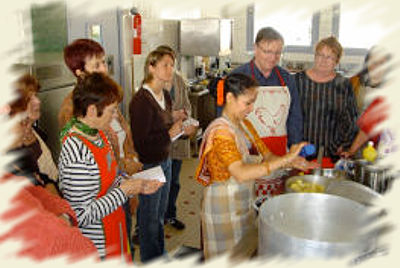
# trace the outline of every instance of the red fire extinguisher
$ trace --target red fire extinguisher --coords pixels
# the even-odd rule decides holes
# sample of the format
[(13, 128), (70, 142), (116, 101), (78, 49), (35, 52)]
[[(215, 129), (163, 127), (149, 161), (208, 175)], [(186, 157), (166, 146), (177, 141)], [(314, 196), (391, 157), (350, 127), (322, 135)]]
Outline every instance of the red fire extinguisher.
[(133, 54), (141, 54), (141, 15), (138, 13), (133, 16)]

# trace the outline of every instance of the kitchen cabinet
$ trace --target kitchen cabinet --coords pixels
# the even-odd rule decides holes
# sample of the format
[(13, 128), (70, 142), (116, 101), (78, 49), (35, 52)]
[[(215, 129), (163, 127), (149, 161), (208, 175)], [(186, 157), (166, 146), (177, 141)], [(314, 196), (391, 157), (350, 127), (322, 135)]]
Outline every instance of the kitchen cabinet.
[(192, 107), (192, 117), (198, 120), (200, 127), (204, 131), (211, 121), (216, 118), (216, 109), (215, 104), (216, 102), (214, 97), (210, 95), (208, 88), (198, 92), (191, 92), (189, 95), (189, 99), (191, 103)]
[(205, 18), (203, 19), (191, 19), (181, 20), (180, 25), (179, 37), (180, 47), (180, 52), (182, 55), (199, 56), (221, 56), (230, 54), (232, 47), (232, 20), (228, 19), (223, 19)]

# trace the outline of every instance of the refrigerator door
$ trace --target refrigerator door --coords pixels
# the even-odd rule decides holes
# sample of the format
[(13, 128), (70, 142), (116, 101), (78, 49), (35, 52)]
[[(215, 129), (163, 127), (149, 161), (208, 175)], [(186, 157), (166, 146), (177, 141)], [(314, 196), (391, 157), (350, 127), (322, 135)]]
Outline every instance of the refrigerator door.
[(61, 146), (59, 138), (59, 134), (58, 117), (59, 110), (64, 99), (73, 89), (75, 85), (69, 85), (69, 86), (54, 88), (50, 90), (38, 92), (38, 96), (41, 102), (41, 116), (38, 123), (40, 128), (46, 133), (47, 137), (46, 143), (52, 153), (53, 158), (56, 163), (58, 162), (58, 157), (60, 152)]

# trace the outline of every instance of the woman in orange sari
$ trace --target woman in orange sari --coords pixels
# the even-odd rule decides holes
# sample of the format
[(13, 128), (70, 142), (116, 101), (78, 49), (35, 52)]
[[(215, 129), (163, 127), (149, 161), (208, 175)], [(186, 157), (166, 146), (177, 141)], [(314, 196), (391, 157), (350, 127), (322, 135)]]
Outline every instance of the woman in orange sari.
[[(298, 156), (299, 152), (306, 143), (294, 144), (286, 155), (279, 157), (271, 153), (259, 137), (250, 122), (244, 119), (253, 109), (253, 105), (257, 96), (257, 83), (247, 75), (241, 74), (231, 74), (225, 79), (219, 81), (215, 94), (219, 105), (224, 105), (222, 115), (211, 123), (205, 132), (200, 150), (200, 163), (196, 172), (196, 178), (204, 187), (204, 197), (201, 210), (201, 222), (203, 247), (205, 259), (230, 251), (246, 233), (255, 220), (252, 207), (253, 199), (254, 180), (281, 168), (293, 167), (302, 170), (316, 167), (315, 163), (308, 162), (303, 158)], [(250, 155), (249, 151), (253, 146), (257, 148), (258, 156)]]

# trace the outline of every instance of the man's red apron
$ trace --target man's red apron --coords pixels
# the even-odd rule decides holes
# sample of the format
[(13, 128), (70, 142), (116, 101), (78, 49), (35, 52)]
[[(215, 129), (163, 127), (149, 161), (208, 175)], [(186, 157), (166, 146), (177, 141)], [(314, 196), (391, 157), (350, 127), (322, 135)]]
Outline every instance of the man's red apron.
[[(253, 112), (249, 114), (248, 119), (253, 125), (257, 131), (257, 132), (270, 151), (276, 155), (281, 156), (287, 153), (287, 136), (286, 123), (289, 112), (290, 104), (291, 100), (289, 90), (277, 67), (272, 70), (276, 73), (280, 81), (280, 86), (262, 86), (258, 87), (258, 95), (255, 103)], [(266, 179), (256, 180), (256, 195), (273, 195), (282, 193), (284, 189), (283, 181), (278, 173), (273, 173)], [(254, 70), (254, 60), (251, 60), (250, 65), (252, 74), (252, 78), (256, 80)]]
[[(121, 205), (120, 207), (102, 219), (104, 235), (105, 235), (106, 251), (106, 258), (119, 257), (124, 255), (126, 261), (131, 262), (131, 256), (128, 251), (128, 246), (125, 214)], [(116, 178), (117, 170), (117, 163), (110, 145), (105, 135), (102, 131), (99, 131), (100, 136), (103, 141), (104, 146), (100, 147), (94, 145), (91, 141), (76, 133), (69, 134), (68, 136), (74, 136), (80, 139), (89, 149), (91, 151), (98, 166), (100, 174), (100, 190), (97, 196), (98, 199), (105, 195), (113, 185)], [(64, 141), (65, 141), (67, 136), (65, 136)]]

